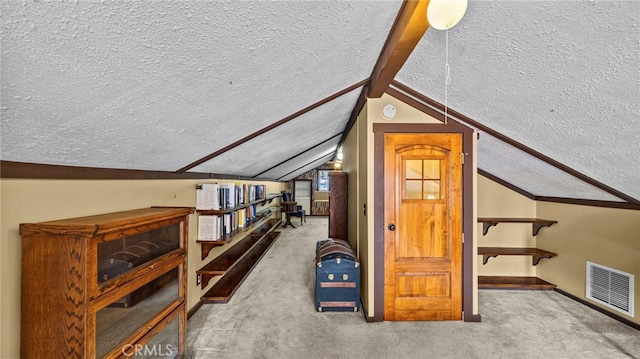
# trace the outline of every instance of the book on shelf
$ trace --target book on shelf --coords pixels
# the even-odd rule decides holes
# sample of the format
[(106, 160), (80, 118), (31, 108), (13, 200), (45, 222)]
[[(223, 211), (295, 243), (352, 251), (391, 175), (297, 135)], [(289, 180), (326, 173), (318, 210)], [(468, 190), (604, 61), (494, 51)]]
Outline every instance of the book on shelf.
[(196, 210), (220, 210), (219, 193), (219, 188), (217, 183), (213, 183), (209, 184), (196, 184)]
[(220, 210), (229, 212), (212, 215), (200, 215), (198, 219), (198, 240), (204, 241), (209, 240), (215, 241), (220, 240), (233, 233), (240, 228), (248, 227), (252, 221), (262, 214), (258, 213), (258, 203), (251, 203), (266, 198), (266, 185), (257, 185), (226, 183), (196, 184), (196, 200), (197, 204), (196, 209), (201, 210)]
[(231, 183), (219, 183), (220, 191), (221, 206), (223, 210), (224, 209), (234, 208), (236, 205), (236, 193), (235, 184)]
[(200, 215), (198, 218), (198, 240), (204, 241), (207, 240), (216, 241), (214, 240), (219, 240), (220, 236), (219, 234), (218, 227), (219, 223), (218, 216), (204, 215)]
[(231, 213), (226, 213), (222, 216), (224, 220), (223, 228), (224, 226), (224, 234), (230, 234), (232, 230), (232, 217)]
[(238, 221), (237, 219), (238, 228), (243, 228), (245, 227), (246, 217), (246, 208), (245, 210), (244, 208), (237, 211), (237, 215)]

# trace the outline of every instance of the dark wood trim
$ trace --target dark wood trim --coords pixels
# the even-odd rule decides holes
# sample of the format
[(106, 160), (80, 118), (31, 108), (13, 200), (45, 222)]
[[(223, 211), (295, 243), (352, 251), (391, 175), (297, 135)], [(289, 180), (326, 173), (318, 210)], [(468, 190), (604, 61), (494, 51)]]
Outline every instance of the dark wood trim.
[(335, 135), (299, 153), (275, 165), (265, 170), (254, 176), (252, 177), (257, 177), (293, 159), (329, 141), (333, 139), (338, 136), (342, 136), (342, 133), (339, 133)]
[(381, 321), (384, 316), (384, 184), (384, 133), (461, 133), (463, 137), (463, 151), (465, 155), (465, 165), (463, 165), (463, 226), (462, 231), (467, 234), (463, 246), (463, 320), (472, 322), (480, 320), (481, 316), (473, 313), (473, 261), (475, 254), (473, 248), (473, 232), (475, 224), (473, 218), (473, 179), (474, 173), (472, 164), (474, 160), (473, 142), (474, 130), (456, 121), (448, 121), (448, 124), (383, 124), (377, 123), (373, 124), (374, 140), (374, 196), (375, 200), (374, 219), (374, 320)]
[(475, 280), (473, 274), (474, 269), (473, 262), (475, 255), (473, 245), (473, 235), (476, 224), (473, 219), (474, 207), (474, 197), (473, 186), (475, 173), (473, 165), (476, 154), (474, 150), (473, 141), (475, 134), (474, 129), (455, 123), (449, 123), (435, 126), (450, 127), (457, 127), (462, 132), (463, 138), (463, 151), (465, 154), (465, 165), (463, 165), (463, 233), (468, 234), (464, 236), (463, 251), (463, 321), (468, 322), (475, 322), (480, 320), (480, 314), (473, 314), (473, 289)]
[(203, 301), (201, 300), (200, 300), (188, 311), (187, 316), (187, 320), (191, 318), (201, 307), (203, 305)]
[[(166, 179), (221, 179), (244, 180), (254, 181), (259, 179), (248, 177), (233, 175), (211, 173), (191, 172), (178, 174), (174, 172), (164, 171), (135, 170), (123, 169), (69, 166), (6, 161), (0, 161), (0, 172), (1, 178), (55, 179), (70, 179), (77, 180), (86, 179), (93, 180), (97, 179), (101, 180), (138, 179), (143, 180)], [(268, 179), (263, 179), (267, 181), (275, 181)]]
[(374, 220), (374, 231), (373, 235), (374, 239), (374, 296), (373, 300), (374, 306), (374, 312), (371, 321), (384, 321), (384, 273), (385, 269), (384, 262), (384, 197), (384, 132), (375, 132), (376, 126), (374, 123), (374, 206), (373, 210)]
[(330, 154), (322, 156), (311, 161), (299, 167), (294, 170), (287, 173), (277, 178), (279, 179), (276, 180), (280, 181), (282, 178), (287, 176), (309, 165), (324, 158), (329, 157), (334, 155), (334, 153), (330, 153)]
[(382, 96), (387, 89), (414, 49), (422, 38), (429, 27), (429, 24), (426, 18), (426, 11), (429, 0), (410, 0), (412, 1), (405, 0), (402, 5), (374, 67), (372, 71), (369, 90), (368, 97), (373, 98), (378, 98)]
[(337, 148), (340, 148), (343, 144), (356, 121), (357, 118), (365, 104), (367, 99), (368, 85), (363, 86), (363, 87), (359, 97), (351, 113), (348, 121), (343, 132)]
[(444, 123), (444, 114), (420, 102), (414, 98), (392, 87), (391, 87), (385, 92), (395, 98), (420, 111)]
[(381, 319), (378, 320), (375, 316), (370, 317), (368, 314), (368, 313), (364, 307), (365, 306), (360, 306), (363, 308), (363, 312), (365, 319), (366, 322), (369, 323), (379, 322), (383, 320)]
[(479, 314), (474, 314), (470, 316), (465, 315), (465, 321), (468, 322), (481, 322), (481, 315)]
[(567, 292), (558, 288), (553, 289), (559, 293), (582, 304), (587, 306), (614, 319), (635, 329), (640, 331), (640, 324), (631, 321), (625, 318), (594, 304), (574, 295)]
[(609, 208), (640, 210), (640, 205), (624, 202), (607, 201), (599, 200), (590, 200), (584, 199), (566, 198), (554, 197), (536, 196), (535, 200), (537, 201), (579, 205)]
[(505, 187), (526, 197), (530, 199), (535, 200), (536, 196), (504, 180), (485, 171), (478, 168), (477, 170), (478, 174), (483, 176)]
[(640, 204), (636, 204), (625, 202), (620, 202), (599, 200), (595, 200), (571, 198), (556, 197), (536, 196), (498, 177), (478, 168), (478, 174), (483, 176), (518, 193), (530, 199), (537, 201), (579, 205), (600, 207), (607, 208), (629, 209), (634, 210), (640, 210)]
[(343, 95), (356, 89), (366, 84), (369, 79), (365, 79), (352, 85), (325, 98), (290, 115), (241, 139), (234, 142), (200, 159), (191, 163), (184, 167), (176, 171), (176, 173), (183, 173), (228, 151), (269, 131), (294, 119)]
[[(634, 198), (600, 182), (568, 166), (514, 140), (507, 136), (448, 107), (447, 110), (448, 115), (499, 139), (504, 142), (523, 151), (579, 179), (626, 201), (633, 204), (640, 204), (640, 200)], [(429, 98), (401, 83), (394, 81), (390, 84), (398, 89), (431, 107), (444, 112), (444, 106), (438, 102)]]

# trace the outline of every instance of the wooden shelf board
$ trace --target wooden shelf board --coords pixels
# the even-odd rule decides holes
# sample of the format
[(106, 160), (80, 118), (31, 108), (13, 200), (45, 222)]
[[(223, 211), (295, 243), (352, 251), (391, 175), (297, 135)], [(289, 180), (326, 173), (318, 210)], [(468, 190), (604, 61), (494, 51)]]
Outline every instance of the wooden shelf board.
[(552, 224), (559, 223), (556, 221), (537, 218), (505, 218), (483, 217), (479, 217), (476, 222), (483, 223), (483, 235), (486, 235), (490, 227), (495, 226), (499, 223), (532, 223), (532, 235), (535, 236), (537, 235), (541, 228), (551, 226)]
[(233, 265), (217, 283), (201, 297), (202, 303), (227, 303), (251, 271), (279, 236), (280, 232), (273, 231), (267, 234), (246, 253), (237, 263)]
[(537, 290), (552, 290), (557, 286), (553, 284), (536, 277), (527, 277), (505, 276), (478, 276), (478, 289), (514, 289)]
[(205, 215), (222, 215), (227, 213), (231, 213), (235, 211), (240, 210), (255, 204), (263, 204), (267, 202), (267, 201), (271, 202), (275, 197), (270, 198), (262, 198), (230, 208), (217, 210), (197, 210), (200, 214)]
[(201, 259), (204, 260), (208, 255), (213, 248), (224, 245), (232, 241), (236, 237), (248, 231), (253, 231), (255, 228), (264, 224), (275, 211), (272, 207), (259, 211), (255, 219), (248, 221), (243, 228), (239, 228), (236, 230), (228, 234), (226, 234), (219, 240), (196, 240), (196, 244), (197, 243), (201, 244)]
[(537, 218), (517, 218), (497, 217), (478, 217), (477, 220), (479, 222), (490, 222), (513, 223), (536, 223), (545, 222), (557, 223), (557, 221), (543, 219)]
[(272, 231), (280, 225), (280, 220), (276, 219), (269, 219), (266, 217), (256, 223), (253, 227), (247, 229), (252, 231), (238, 243), (212, 260), (200, 269), (195, 272), (202, 276), (201, 281), (201, 288), (205, 288), (213, 276), (223, 275), (246, 253), (265, 235)]
[(551, 258), (558, 255), (555, 253), (536, 248), (520, 247), (478, 247), (478, 255), (483, 255), (483, 265), (486, 264), (490, 257), (495, 257), (501, 255), (509, 255), (532, 256), (532, 264), (533, 266), (537, 265), (542, 258)]
[(260, 240), (261, 236), (248, 235), (235, 245), (215, 258), (200, 269), (195, 272), (199, 275), (202, 275), (201, 286), (203, 289), (207, 286), (211, 278), (215, 276), (222, 275), (235, 263), (256, 243)]

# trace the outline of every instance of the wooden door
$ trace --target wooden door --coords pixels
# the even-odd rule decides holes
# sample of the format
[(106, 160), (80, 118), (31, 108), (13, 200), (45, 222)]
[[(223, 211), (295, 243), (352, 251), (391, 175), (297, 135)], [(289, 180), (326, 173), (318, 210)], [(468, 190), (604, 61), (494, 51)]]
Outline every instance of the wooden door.
[(462, 316), (462, 134), (400, 134), (386, 133), (384, 137), (385, 234), (384, 239), (385, 251), (384, 268), (384, 320), (460, 320)]

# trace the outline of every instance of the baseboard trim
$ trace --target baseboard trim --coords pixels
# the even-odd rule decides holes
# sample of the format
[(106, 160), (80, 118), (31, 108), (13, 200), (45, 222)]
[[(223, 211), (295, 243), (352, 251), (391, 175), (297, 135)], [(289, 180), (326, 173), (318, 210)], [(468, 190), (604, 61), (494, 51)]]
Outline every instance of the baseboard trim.
[(200, 300), (188, 311), (187, 316), (187, 320), (191, 318), (201, 307), (203, 305), (203, 301), (201, 300)]
[(467, 316), (466, 314), (464, 317), (464, 322), (481, 322), (481, 315), (479, 314), (474, 314)]
[(365, 308), (361, 305), (362, 310), (364, 314), (366, 322), (369, 323), (381, 322), (385, 320), (383, 318), (379, 318), (374, 315), (375, 316), (369, 316)]
[(560, 289), (556, 288), (554, 290), (559, 293), (582, 304), (587, 306), (612, 318), (637, 330), (640, 330), (640, 324), (631, 321), (625, 318), (614, 313), (608, 311), (600, 307), (581, 298)]

